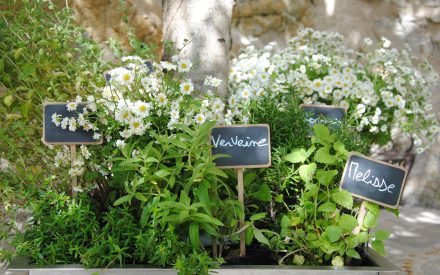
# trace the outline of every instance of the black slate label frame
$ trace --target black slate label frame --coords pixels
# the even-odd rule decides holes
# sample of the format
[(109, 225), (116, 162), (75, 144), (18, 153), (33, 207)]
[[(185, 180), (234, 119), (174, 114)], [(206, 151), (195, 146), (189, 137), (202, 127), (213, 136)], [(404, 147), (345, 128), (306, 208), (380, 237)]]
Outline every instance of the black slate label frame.
[[(240, 125), (219, 125), (212, 128), (209, 137), (209, 142), (212, 148), (211, 149), (211, 154), (213, 153), (213, 149), (214, 145), (212, 143), (212, 131), (217, 128), (219, 129), (226, 128), (263, 128), (267, 130), (267, 140), (268, 144), (267, 149), (268, 160), (267, 163), (257, 164), (248, 164), (226, 165), (218, 165), (216, 162), (216, 167), (221, 168), (219, 169), (238, 168), (266, 168), (271, 166), (271, 153), (270, 132), (270, 128), (268, 124), (244, 124)], [(221, 152), (219, 153), (215, 153), (218, 154), (222, 154)]]
[[(42, 142), (47, 145), (98, 145), (103, 143), (102, 135), (100, 140), (93, 140), (93, 134), (94, 132), (90, 130), (89, 132), (85, 131), (81, 129), (77, 129), (75, 132), (71, 132), (67, 129), (62, 129), (52, 123), (51, 117), (52, 113), (47, 116), (48, 121), (46, 121), (46, 107), (54, 106), (55, 105), (58, 107), (65, 106), (65, 113), (58, 113), (62, 115), (67, 114), (72, 117), (77, 117), (76, 112), (71, 112), (67, 111), (67, 106), (68, 102), (49, 102), (43, 104), (43, 131)], [(61, 141), (63, 140), (58, 141), (48, 140), (46, 132), (51, 130), (56, 131), (61, 133), (61, 130), (67, 137), (67, 133), (73, 135), (78, 134), (77, 131), (81, 131), (83, 139), (79, 140), (69, 141)], [(85, 104), (78, 103), (78, 107), (80, 108), (85, 106)], [(86, 139), (85, 136), (89, 136)], [(48, 125), (48, 127), (45, 126)]]
[[(368, 157), (356, 152), (351, 152), (348, 157), (347, 161), (344, 168), (340, 183), (340, 189), (345, 190), (349, 192), (354, 196), (362, 199), (368, 201), (376, 203), (382, 206), (389, 207), (387, 208), (397, 209), (399, 205), (405, 185), (408, 173), (407, 169), (403, 168), (403, 167), (378, 160)], [(347, 188), (347, 184), (344, 180), (349, 170), (349, 166), (352, 160), (352, 157), (355, 157), (372, 162), (375, 166), (385, 166), (399, 170), (403, 175), (400, 185), (400, 191), (399, 189), (397, 200), (395, 200), (395, 204), (391, 204), (380, 200), (368, 197), (368, 194), (364, 194), (352, 192), (353, 189)], [(394, 171), (395, 174), (398, 171)], [(349, 183), (353, 184), (352, 182)]]
[[(336, 120), (342, 123), (343, 120), (347, 114), (347, 108), (339, 106), (334, 105), (316, 104), (300, 104), (300, 108), (305, 112), (314, 114), (311, 116), (315, 116), (319, 117), (321, 115), (316, 113), (312, 111), (307, 111), (306, 108), (314, 108), (319, 109), (332, 110), (339, 109), (344, 111), (344, 115), (341, 119), (334, 117), (327, 117), (326, 115), (320, 114), (330, 119)], [(308, 120), (307, 122), (312, 129), (314, 124), (320, 124), (319, 122), (315, 123), (312, 125), (311, 124)]]

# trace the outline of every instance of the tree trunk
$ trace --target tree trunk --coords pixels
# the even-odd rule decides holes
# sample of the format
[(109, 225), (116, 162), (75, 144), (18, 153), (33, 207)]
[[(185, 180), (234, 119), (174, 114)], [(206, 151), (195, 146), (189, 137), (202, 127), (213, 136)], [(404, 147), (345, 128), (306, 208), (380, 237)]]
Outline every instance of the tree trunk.
[[(223, 81), (218, 89), (219, 96), (225, 98), (228, 94), (229, 54), (229, 50), (231, 46), (231, 33), (230, 35), (232, 11), (235, 1), (233, 0), (163, 0), (163, 38), (164, 42), (170, 41), (174, 43), (174, 48), (183, 50), (179, 53), (179, 58), (185, 58), (189, 60), (193, 63), (189, 77), (194, 84), (195, 88), (205, 93), (209, 89), (202, 84), (205, 78), (208, 74)], [(169, 60), (170, 56), (164, 56), (164, 60)]]

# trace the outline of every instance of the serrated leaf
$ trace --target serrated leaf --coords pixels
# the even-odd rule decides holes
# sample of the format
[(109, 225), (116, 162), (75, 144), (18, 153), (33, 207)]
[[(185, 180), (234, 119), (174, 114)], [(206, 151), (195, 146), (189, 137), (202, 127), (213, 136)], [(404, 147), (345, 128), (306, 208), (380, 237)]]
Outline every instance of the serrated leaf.
[(338, 174), (338, 171), (336, 170), (328, 170), (318, 169), (316, 172), (316, 177), (319, 183), (326, 186), (333, 182), (333, 178)]
[(259, 229), (255, 228), (253, 230), (254, 236), (259, 242), (267, 245), (270, 246), (268, 239), (267, 239)]
[(305, 183), (309, 183), (312, 179), (315, 173), (317, 166), (315, 163), (313, 163), (309, 164), (301, 165), (299, 168), (299, 174), (301, 178)]
[(344, 144), (342, 142), (338, 141), (336, 141), (333, 145), (333, 147), (339, 156), (344, 157), (342, 158), (346, 158), (348, 156), (348, 152), (345, 148)]
[(251, 244), (254, 237), (253, 228), (249, 227), (248, 227), (245, 232), (245, 241), (246, 245), (250, 245)]
[(261, 201), (271, 201), (272, 195), (271, 197), (270, 187), (266, 184), (265, 183), (261, 185), (258, 191), (253, 194), (254, 198), (255, 198)]
[(318, 211), (321, 212), (335, 212), (336, 210), (336, 204), (332, 202), (327, 202), (325, 203), (320, 206), (319, 205)]
[(330, 135), (330, 131), (329, 131), (328, 127), (325, 126), (321, 124), (316, 124), (313, 126), (314, 130), (315, 136), (322, 139), (327, 139)]
[(258, 213), (253, 215), (250, 217), (250, 221), (254, 221), (262, 219), (265, 217), (266, 217), (267, 213), (263, 212), (262, 213)]
[(385, 249), (384, 244), (383, 242), (378, 240), (375, 240), (371, 242), (371, 246), (376, 252), (382, 256), (385, 256)]
[(352, 249), (348, 249), (346, 253), (347, 256), (357, 259), (361, 259), (360, 255), (359, 254), (356, 250)]
[(377, 220), (377, 216), (376, 216), (370, 212), (367, 212), (366, 216), (365, 217), (363, 222), (363, 226), (366, 228), (372, 228), (376, 227), (378, 219)]
[(325, 231), (326, 235), (330, 241), (331, 242), (335, 242), (340, 239), (342, 233), (342, 229), (341, 227), (333, 226), (328, 226)]
[(285, 156), (285, 159), (290, 162), (293, 163), (300, 163), (304, 162), (307, 158), (307, 154), (305, 150), (301, 148), (297, 148), (299, 149), (294, 149), (291, 153)]
[(330, 153), (329, 150), (330, 149), (326, 147), (322, 147), (317, 150), (314, 156), (314, 160), (317, 162), (325, 164), (331, 164), (329, 165), (337, 164), (338, 158)]
[(366, 202), (366, 207), (370, 213), (371, 212), (373, 215), (378, 216), (380, 214), (380, 210), (379, 205), (371, 202)]
[(281, 220), (281, 227), (283, 228), (287, 228), (291, 226), (291, 220), (287, 215), (283, 215), (283, 216)]
[(339, 220), (339, 226), (347, 231), (352, 231), (357, 225), (358, 227), (358, 222), (356, 218), (352, 216), (347, 214), (342, 214)]
[(379, 230), (375, 232), (375, 236), (374, 234), (376, 240), (383, 241), (387, 240), (390, 236), (392, 234), (388, 231), (384, 230)]
[(342, 206), (348, 209), (352, 209), (353, 205), (353, 199), (352, 194), (345, 190), (338, 190), (338, 191), (332, 194), (332, 198), (337, 204)]
[(359, 232), (361, 233), (357, 234), (358, 242), (360, 243), (364, 243), (368, 241), (369, 235), (368, 237), (368, 232)]

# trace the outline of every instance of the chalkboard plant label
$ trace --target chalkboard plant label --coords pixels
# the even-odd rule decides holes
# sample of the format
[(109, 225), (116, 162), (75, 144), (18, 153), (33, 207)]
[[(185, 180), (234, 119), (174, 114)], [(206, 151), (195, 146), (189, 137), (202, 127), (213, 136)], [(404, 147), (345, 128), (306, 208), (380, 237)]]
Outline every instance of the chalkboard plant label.
[(404, 168), (395, 165), (370, 158), (357, 153), (351, 153), (346, 163), (341, 181), (340, 188), (348, 191), (355, 196), (387, 207), (394, 208), (398, 207), (406, 178), (407, 172)]
[(86, 131), (82, 127), (78, 127), (75, 131), (70, 131), (68, 128), (64, 129), (56, 125), (53, 121), (53, 115), (64, 118), (66, 117), (76, 119), (78, 118), (83, 109), (87, 105), (78, 103), (74, 111), (69, 111), (67, 107), (67, 103), (45, 103), (43, 107), (43, 137), (42, 139), (44, 143), (53, 145), (60, 144), (68, 145), (85, 144), (98, 144), (102, 143), (102, 138), (96, 138), (97, 131), (90, 130)]
[(307, 121), (311, 129), (313, 129), (314, 124), (323, 124), (328, 126), (333, 129), (335, 129), (340, 126), (341, 123), (345, 117), (346, 113), (346, 109), (342, 107), (338, 106), (318, 104), (312, 105), (314, 104), (301, 104), (300, 106), (305, 112), (309, 114)]
[(270, 126), (266, 124), (254, 124), (252, 125), (241, 125), (219, 126), (213, 128), (210, 137), (211, 150), (213, 155), (222, 154), (228, 155), (230, 157), (220, 157), (214, 160), (217, 166), (221, 168), (257, 168), (268, 167), (271, 165)]

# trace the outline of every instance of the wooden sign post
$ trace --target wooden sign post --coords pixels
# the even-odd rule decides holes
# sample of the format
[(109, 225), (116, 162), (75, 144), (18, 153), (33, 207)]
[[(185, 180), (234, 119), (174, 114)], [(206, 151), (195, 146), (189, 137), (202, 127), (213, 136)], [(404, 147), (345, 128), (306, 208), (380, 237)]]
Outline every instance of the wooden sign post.
[[(213, 155), (222, 154), (228, 155), (230, 157), (223, 157), (215, 159), (216, 166), (220, 168), (235, 168), (237, 172), (237, 188), (238, 196), (241, 206), (244, 212), (244, 189), (243, 176), (244, 168), (258, 168), (269, 167), (271, 163), (270, 130), (268, 124), (255, 124), (251, 125), (240, 125), (222, 126), (214, 127), (211, 132), (210, 141)], [(246, 256), (245, 239), (245, 222), (243, 217), (240, 221), (240, 251), (240, 257)]]
[(358, 197), (364, 200), (361, 204), (358, 214), (358, 226), (353, 231), (353, 233), (359, 233), (366, 213), (366, 208), (365, 201), (370, 201), (389, 208), (398, 208), (404, 185), (406, 180), (407, 170), (402, 167), (370, 158), (357, 153), (351, 153), (348, 157), (341, 180), (340, 187), (341, 189), (349, 191), (353, 196)]
[(301, 104), (300, 106), (305, 112), (311, 115), (307, 118), (307, 122), (312, 130), (314, 124), (322, 124), (327, 125), (331, 128), (334, 129), (338, 127), (345, 117), (347, 109), (339, 106), (315, 104)]
[[(72, 166), (76, 158), (76, 145), (89, 144), (101, 144), (103, 140), (101, 139), (97, 140), (93, 138), (94, 133), (92, 130), (86, 131), (80, 128), (73, 132), (68, 129), (63, 129), (55, 125), (52, 121), (52, 115), (55, 113), (63, 117), (69, 117), (78, 118), (78, 114), (82, 112), (82, 111), (86, 104), (78, 104), (77, 111), (68, 111), (66, 107), (67, 103), (45, 103), (43, 107), (43, 135), (42, 139), (43, 143), (50, 145), (70, 145), (71, 160)], [(77, 176), (72, 176), (72, 195), (74, 195), (74, 191), (77, 186)]]

